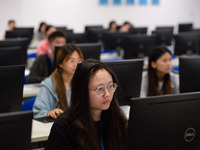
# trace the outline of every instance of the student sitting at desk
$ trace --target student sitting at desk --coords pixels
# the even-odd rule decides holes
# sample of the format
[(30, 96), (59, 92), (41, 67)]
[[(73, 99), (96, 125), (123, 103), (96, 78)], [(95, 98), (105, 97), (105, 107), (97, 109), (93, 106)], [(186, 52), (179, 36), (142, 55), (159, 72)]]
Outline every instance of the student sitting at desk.
[(143, 73), (141, 88), (141, 92), (140, 97), (153, 96), (159, 95), (172, 94), (179, 93), (179, 75), (172, 72), (171, 73), (172, 63), (172, 55), (171, 53), (166, 47), (162, 46), (158, 46), (151, 50), (151, 51), (149, 55), (148, 70), (148, 71)]
[(38, 46), (37, 47), (37, 56), (44, 54), (49, 54), (47, 53), (51, 52), (51, 46), (49, 42), (50, 42), (49, 39), (48, 39), (51, 34), (56, 31), (56, 28), (55, 27), (51, 25), (47, 25), (45, 29), (45, 34), (46, 38), (42, 40)]
[(71, 104), (70, 108), (57, 118), (51, 130), (48, 140), (46, 144), (46, 150), (64, 149), (71, 150), (125, 150), (125, 141), (127, 126), (127, 120), (120, 108), (118, 102), (118, 92), (117, 87), (119, 84), (115, 74), (110, 68), (101, 62), (97, 60), (88, 59), (79, 64), (72, 80), (72, 91)]
[(37, 96), (33, 107), (34, 117), (35, 118), (39, 118), (47, 116), (49, 116), (55, 119), (55, 117), (56, 119), (58, 114), (60, 114), (70, 106), (71, 92), (71, 88), (70, 83), (76, 69), (78, 63), (82, 63), (83, 57), (82, 53), (79, 48), (74, 45), (70, 44), (67, 44), (58, 51), (57, 56), (57, 67), (50, 77), (47, 78), (42, 82), (40, 90)]
[(55, 46), (59, 45), (61, 46), (66, 44), (66, 36), (63, 32), (59, 31), (56, 31), (51, 34), (48, 39), (51, 47), (51, 53), (49, 54), (44, 54), (37, 57), (33, 64), (33, 65), (30, 70), (30, 73), (27, 78), (27, 82), (30, 83), (39, 83), (51, 74), (53, 70), (53, 64), (54, 54)]

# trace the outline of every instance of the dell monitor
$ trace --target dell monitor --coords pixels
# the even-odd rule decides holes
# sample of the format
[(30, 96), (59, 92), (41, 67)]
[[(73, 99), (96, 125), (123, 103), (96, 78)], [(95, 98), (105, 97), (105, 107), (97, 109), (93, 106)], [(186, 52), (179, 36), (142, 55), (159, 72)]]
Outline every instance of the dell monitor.
[(128, 124), (128, 129), (126, 143), (126, 150), (196, 150), (200, 149), (200, 113), (200, 92), (196, 93), (189, 93), (175, 94), (160, 96), (155, 96), (143, 98), (138, 98), (133, 100), (132, 102)]
[(200, 56), (188, 56), (186, 57), (179, 57), (179, 66), (180, 84), (180, 92), (182, 93), (189, 92), (193, 92), (200, 91), (200, 60)]
[(100, 60), (101, 48), (102, 47), (101, 43), (82, 43), (80, 44), (81, 43), (75, 45), (78, 46), (81, 50), (83, 54), (85, 60), (86, 59), (91, 58), (95, 59)]
[(10, 112), (15, 111), (19, 111), (22, 109), (23, 91), (24, 79), (24, 75), (25, 65), (17, 65), (15, 66), (0, 66), (0, 113)]
[(140, 58), (144, 58), (144, 57), (149, 55), (149, 51), (156, 45), (155, 42), (155, 36), (141, 35), (129, 35), (125, 37), (123, 41), (124, 57), (126, 59)]
[(10, 39), (0, 40), (0, 48), (15, 47), (21, 47), (22, 58), (21, 59), (23, 60), (23, 64), (26, 64), (27, 55), (28, 43), (28, 38), (14, 38)]
[(175, 36), (175, 47), (174, 51), (175, 55), (192, 55), (198, 53), (199, 53), (199, 43), (200, 35), (199, 33), (189, 32), (183, 32), (185, 33), (180, 33)]
[(18, 112), (4, 113), (0, 114), (0, 141), (1, 149), (4, 150), (29, 150), (31, 145), (31, 138), (32, 120), (33, 116), (32, 112), (28, 111), (24, 112)]
[(22, 65), (23, 63), (23, 54), (21, 48), (22, 47), (9, 47), (5, 48), (0, 48), (0, 66), (4, 66), (17, 65)]
[(141, 84), (143, 67), (143, 59), (132, 59), (128, 60), (117, 61), (107, 62), (103, 62), (107, 65), (114, 71), (119, 80), (121, 87), (121, 92), (119, 101), (120, 105), (130, 105), (131, 103), (131, 98), (135, 97), (139, 97), (140, 95)]

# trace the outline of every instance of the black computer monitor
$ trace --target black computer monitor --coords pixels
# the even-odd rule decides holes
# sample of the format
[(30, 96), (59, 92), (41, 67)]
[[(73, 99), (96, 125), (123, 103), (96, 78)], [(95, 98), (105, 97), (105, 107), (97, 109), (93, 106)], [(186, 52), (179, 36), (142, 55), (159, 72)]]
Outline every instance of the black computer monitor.
[(10, 112), (15, 111), (19, 111), (22, 109), (23, 91), (24, 79), (24, 75), (25, 65), (17, 65), (15, 66), (0, 66), (0, 113)]
[(200, 35), (199, 33), (191, 32), (183, 32), (185, 33), (180, 33), (175, 36), (175, 45), (174, 54), (177, 55), (181, 55), (185, 54), (186, 55), (190, 55), (194, 54), (199, 53), (199, 43)]
[(178, 32), (184, 32), (192, 30), (193, 26), (193, 23), (180, 23), (178, 26)]
[(145, 27), (135, 27), (131, 29), (130, 32), (132, 34), (147, 34), (147, 29), (149, 28)]
[(179, 57), (179, 66), (180, 84), (180, 91), (181, 93), (190, 92), (200, 91), (200, 60), (200, 56), (189, 56), (185, 57)]
[(0, 66), (18, 65), (22, 65), (23, 63), (23, 54), (21, 48), (22, 47), (8, 47), (6, 48), (0, 48)]
[(151, 49), (156, 45), (155, 40), (155, 36), (141, 35), (129, 35), (125, 37), (123, 41), (124, 57), (126, 59), (140, 58), (144, 58), (144, 57), (149, 55), (149, 53), (150, 49)]
[(15, 28), (11, 31), (6, 31), (5, 37), (8, 38), (28, 38), (29, 44), (31, 43), (33, 37), (33, 33), (34, 29), (33, 27), (26, 27), (28, 28), (22, 27), (18, 27), (20, 28)]
[(97, 42), (101, 42), (104, 34), (109, 31), (108, 29), (98, 28), (90, 28), (88, 29), (87, 30), (87, 36), (88, 42), (93, 43)]
[(22, 57), (24, 58), (20, 58), (23, 60), (23, 64), (26, 64), (27, 56), (28, 42), (28, 38), (12, 38), (14, 39), (10, 39), (0, 40), (0, 48), (15, 47), (21, 47)]
[(33, 115), (31, 111), (28, 111), (24, 112), (18, 112), (6, 113), (0, 114), (0, 141), (1, 149), (4, 150), (29, 150), (30, 148), (31, 141), (31, 137), (32, 121)]
[(169, 30), (173, 32), (174, 28), (173, 26), (157, 26), (156, 28), (156, 32), (158, 30), (168, 30), (169, 32)]
[(95, 59), (100, 60), (101, 49), (102, 47), (101, 43), (79, 43), (75, 45), (78, 46), (81, 50), (83, 54), (85, 60), (86, 59), (91, 58)]
[(173, 35), (173, 27), (157, 27), (155, 32), (154, 32), (156, 39), (156, 45), (163, 45), (168, 46), (172, 45)]
[(88, 43), (87, 36), (85, 33), (71, 33), (67, 34), (67, 43)]
[(195, 150), (200, 149), (200, 113), (200, 92), (194, 93), (174, 94), (162, 96), (151, 96), (153, 97), (140, 98), (133, 100), (130, 111), (127, 136), (126, 150), (188, 150)]
[(129, 105), (131, 104), (131, 100), (130, 99), (134, 97), (139, 97), (140, 95), (141, 83), (143, 67), (143, 59), (129, 59), (131, 60), (127, 60), (108, 62), (103, 62), (106, 64), (114, 71), (118, 78), (121, 86), (122, 94), (121, 92), (119, 101), (120, 105)]
[(103, 26), (101, 25), (86, 25), (85, 28), (85, 33), (87, 33), (87, 30), (90, 29), (103, 29)]
[(126, 36), (131, 33), (117, 32), (111, 32), (109, 31), (104, 33), (102, 38), (103, 46), (105, 51), (108, 50), (117, 50), (117, 49), (122, 47), (122, 42), (125, 36)]
[(59, 31), (64, 32), (67, 36), (68, 38), (68, 34), (72, 34), (73, 33), (73, 29), (67, 29), (67, 27), (65, 26), (56, 26), (56, 29)]

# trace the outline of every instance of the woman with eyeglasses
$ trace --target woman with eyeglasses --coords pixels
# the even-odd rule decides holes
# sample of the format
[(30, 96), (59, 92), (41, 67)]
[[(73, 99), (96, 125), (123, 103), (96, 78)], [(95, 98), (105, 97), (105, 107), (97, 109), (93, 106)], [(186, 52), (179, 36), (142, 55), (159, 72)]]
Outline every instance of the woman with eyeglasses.
[(69, 108), (71, 99), (71, 83), (70, 83), (73, 76), (77, 67), (77, 64), (82, 62), (83, 60), (83, 55), (80, 49), (76, 46), (72, 44), (67, 44), (64, 46), (58, 51), (57, 56), (57, 60), (56, 64), (57, 68), (55, 70), (51, 75), (51, 76), (42, 81), (40, 90), (36, 98), (33, 108), (34, 118), (39, 118), (47, 116), (49, 116), (55, 119), (58, 115), (62, 113), (67, 109)]
[(46, 150), (62, 149), (73, 150), (125, 150), (125, 141), (127, 125), (127, 120), (119, 106), (118, 101), (118, 80), (116, 76), (110, 68), (103, 63), (97, 60), (89, 59), (79, 64), (74, 75), (71, 83), (72, 87), (71, 107), (56, 119), (52, 127), (48, 140), (46, 144)]

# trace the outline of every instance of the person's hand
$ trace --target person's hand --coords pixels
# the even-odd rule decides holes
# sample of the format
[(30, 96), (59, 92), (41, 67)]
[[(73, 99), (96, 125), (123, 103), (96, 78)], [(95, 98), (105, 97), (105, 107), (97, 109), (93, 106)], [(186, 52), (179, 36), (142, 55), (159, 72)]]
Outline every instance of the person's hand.
[(53, 110), (52, 110), (47, 113), (47, 116), (49, 116), (55, 119), (62, 113), (63, 113), (63, 110), (62, 110), (58, 108)]

